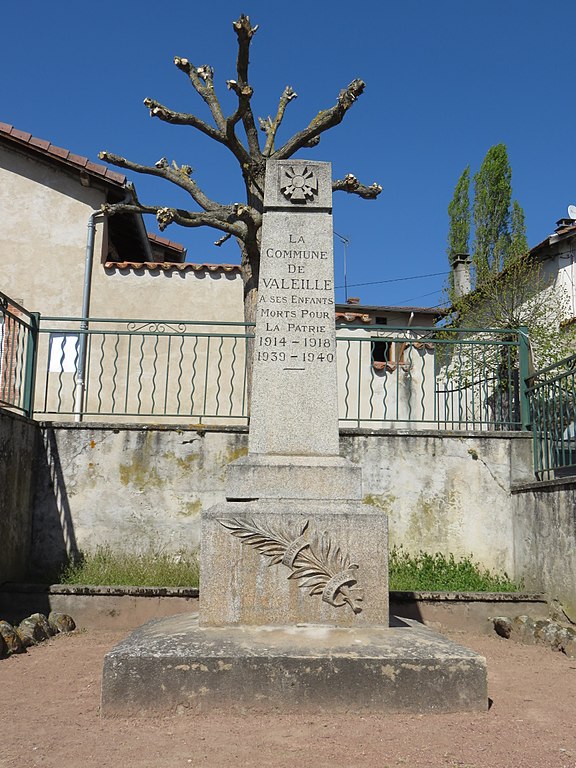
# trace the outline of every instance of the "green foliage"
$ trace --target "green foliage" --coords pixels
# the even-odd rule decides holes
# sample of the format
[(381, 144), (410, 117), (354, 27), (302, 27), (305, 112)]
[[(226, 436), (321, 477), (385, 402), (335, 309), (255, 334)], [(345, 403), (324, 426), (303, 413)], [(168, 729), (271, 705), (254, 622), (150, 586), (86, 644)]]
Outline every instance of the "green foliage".
[[(448, 243), (447, 252), (450, 265), (452, 267), (456, 254), (468, 254), (470, 230), (470, 202), (469, 197), (470, 175), (470, 169), (468, 165), (461, 175), (456, 185), (453, 197), (448, 207), (449, 221)], [(451, 300), (453, 299), (454, 279), (453, 272), (451, 269), (449, 276), (448, 292)]]
[(151, 549), (143, 553), (136, 553), (114, 549), (109, 546), (100, 546), (92, 553), (86, 553), (78, 561), (67, 566), (59, 576), (60, 583), (71, 584), (83, 584), (103, 586), (155, 586), (178, 587), (197, 587), (199, 582), (199, 573), (198, 558), (196, 552), (182, 552), (177, 554)]
[(499, 575), (491, 572), (472, 560), (472, 556), (456, 559), (452, 553), (447, 557), (440, 553), (431, 554), (421, 551), (416, 555), (410, 555), (401, 546), (392, 548), (389, 558), (390, 590), (395, 591), (445, 591), (468, 592), (513, 592), (521, 590), (523, 585), (512, 582), (506, 573)]
[(477, 285), (489, 277), (489, 273), (499, 273), (508, 260), (510, 248), (510, 235), (509, 230), (511, 195), (511, 171), (505, 144), (498, 144), (489, 149), (479, 170), (474, 177), (474, 197), (473, 212), (475, 236), (472, 259), (475, 267)]
[(454, 195), (448, 207), (448, 211), (450, 222), (448, 237), (448, 245), (447, 252), (451, 264), (455, 255), (468, 253), (470, 230), (470, 203), (469, 196), (470, 174), (470, 167), (467, 166), (460, 177), (455, 188)]
[(509, 260), (513, 261), (517, 258), (528, 255), (529, 249), (526, 234), (525, 216), (522, 208), (515, 199), (512, 205), (511, 220), (511, 232), (510, 239)]
[(466, 327), (514, 329), (527, 326), (533, 366), (537, 368), (545, 367), (571, 354), (574, 350), (576, 339), (576, 330), (570, 326), (560, 333), (559, 329), (569, 310), (569, 296), (560, 286), (554, 286), (552, 278), (545, 274), (541, 264), (523, 251), (521, 228), (519, 228), (517, 242), (520, 252), (500, 274), (488, 274), (485, 280), (471, 293), (455, 301), (456, 323), (461, 329)]

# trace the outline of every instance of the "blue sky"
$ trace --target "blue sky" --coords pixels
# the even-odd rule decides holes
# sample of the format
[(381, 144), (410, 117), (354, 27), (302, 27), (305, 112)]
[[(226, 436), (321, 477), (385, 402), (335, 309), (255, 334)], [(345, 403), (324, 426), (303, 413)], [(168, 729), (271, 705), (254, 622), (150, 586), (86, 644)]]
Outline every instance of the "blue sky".
[[(168, 125), (149, 117), (142, 98), (149, 96), (173, 108), (207, 117), (204, 105), (172, 60), (175, 54), (215, 68), (215, 82), (229, 111), (234, 107), (224, 81), (235, 76), (236, 39), (230, 23), (243, 11), (260, 27), (250, 51), (254, 112), (263, 117), (274, 113), (281, 90), (289, 83), (300, 96), (290, 104), (280, 137), (285, 138), (308, 123), (317, 111), (333, 104), (340, 89), (357, 76), (365, 80), (368, 88), (340, 126), (324, 135), (319, 146), (297, 156), (332, 161), (335, 178), (351, 172), (367, 184), (378, 181), (384, 190), (375, 203), (339, 193), (334, 198), (334, 229), (349, 239), (347, 262), (348, 293), (366, 304), (409, 304), (429, 306), (443, 301), (444, 276), (409, 278), (446, 272), (447, 206), (460, 173), (468, 163), (475, 172), (489, 147), (502, 141), (507, 145), (513, 173), (513, 194), (525, 209), (529, 243), (534, 245), (549, 234), (570, 203), (576, 203), (574, 146), (576, 118), (573, 2), (505, 0), (414, 2), (307, 2), (193, 3), (121, 0), (92, 3), (62, 1), (47, 5), (34, 0), (25, 4), (8, 3), (2, 12), (2, 93), (1, 120), (92, 159), (103, 148), (147, 165), (163, 156), (194, 166), (196, 180), (214, 197), (224, 202), (242, 201), (242, 185), (233, 156), (191, 128)], [(186, 245), (190, 261), (239, 262), (237, 246), (232, 242), (215, 249), (216, 231), (182, 229), (173, 225), (163, 234)], [(188, 206), (188, 197), (165, 181), (134, 175), (141, 199), (148, 203)], [(337, 286), (343, 286), (343, 245), (335, 240)], [(155, 231), (155, 220), (147, 218), (149, 229)], [(342, 287), (336, 299), (345, 299)]]

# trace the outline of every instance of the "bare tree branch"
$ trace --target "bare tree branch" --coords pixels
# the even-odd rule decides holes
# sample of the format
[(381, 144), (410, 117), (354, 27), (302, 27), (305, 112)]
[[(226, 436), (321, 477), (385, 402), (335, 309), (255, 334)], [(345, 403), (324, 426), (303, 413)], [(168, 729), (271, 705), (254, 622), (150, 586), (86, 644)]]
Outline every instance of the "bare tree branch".
[(250, 108), (250, 100), (253, 94), (253, 90), (250, 86), (246, 84), (242, 86), (235, 80), (228, 80), (226, 83), (229, 90), (233, 90), (238, 97), (238, 106), (235, 112), (231, 117), (227, 118), (226, 125), (227, 136), (232, 132), (234, 127), (243, 116), (246, 110)]
[(332, 107), (319, 113), (310, 123), (307, 128), (297, 133), (272, 155), (277, 159), (287, 159), (300, 149), (307, 146), (311, 146), (310, 142), (318, 138), (320, 134), (339, 124), (343, 119), (347, 112), (364, 90), (365, 84), (362, 80), (356, 79), (345, 89), (340, 92), (336, 104)]
[(230, 239), (232, 235), (229, 233), (227, 233), (220, 238), (216, 241), (214, 243), (215, 246), (219, 247), (223, 245), (226, 241)]
[(157, 117), (161, 120), (172, 124), (185, 125), (189, 125), (199, 130), (211, 138), (221, 143), (225, 143), (225, 134), (219, 130), (206, 123), (192, 114), (176, 112), (163, 105), (157, 101), (146, 97), (144, 101), (145, 106), (150, 110), (150, 117)]
[[(214, 90), (213, 79), (213, 69), (207, 65), (195, 67), (187, 58), (175, 57), (174, 62), (177, 67), (188, 75), (193, 86), (208, 106), (217, 126), (218, 131), (197, 118), (191, 116), (198, 124), (194, 123), (194, 126), (227, 146), (237, 159), (242, 167), (251, 161), (250, 155), (238, 138), (233, 130), (234, 126), (243, 115), (235, 115), (228, 119), (224, 117), (221, 106)], [(239, 108), (244, 108), (244, 99), (240, 99)], [(154, 102), (161, 110), (166, 108)], [(158, 115), (162, 120), (162, 110)], [(171, 113), (177, 116), (181, 113)]]
[(360, 183), (356, 177), (352, 174), (347, 174), (344, 179), (338, 180), (333, 180), (332, 185), (332, 191), (343, 191), (348, 193), (355, 194), (365, 199), (376, 199), (382, 190), (382, 187), (375, 182), (371, 186), (366, 186)]
[[(233, 24), (238, 40), (237, 70), (238, 84), (241, 88), (249, 85), (248, 75), (249, 59), (249, 49), (252, 38), (258, 29), (258, 25), (251, 27), (249, 16), (242, 14)], [(259, 139), (254, 117), (249, 101), (242, 113), (242, 120), (246, 135), (251, 156), (255, 159), (261, 157)]]
[(216, 125), (223, 134), (225, 130), (225, 119), (218, 99), (214, 90), (213, 81), (213, 69), (208, 65), (196, 67), (186, 58), (176, 56), (173, 61), (177, 68), (187, 74), (194, 88), (205, 102), (209, 108), (216, 124)]
[(282, 121), (286, 107), (291, 100), (297, 98), (297, 94), (290, 86), (286, 86), (281, 96), (277, 112), (273, 121), (269, 116), (267, 120), (259, 119), (260, 127), (267, 135), (265, 146), (262, 154), (267, 158), (274, 150), (274, 143), (277, 131)]
[(109, 152), (103, 151), (99, 153), (99, 158), (113, 165), (139, 173), (161, 177), (166, 179), (186, 190), (198, 204), (206, 211), (217, 210), (223, 208), (221, 204), (210, 199), (190, 177), (193, 170), (189, 165), (178, 167), (175, 163), (171, 166), (165, 158), (161, 158), (154, 166), (147, 166), (136, 163)]
[[(235, 213), (230, 213), (223, 208), (221, 212), (192, 212), (184, 210), (159, 206), (151, 206), (139, 204), (116, 203), (118, 204), (105, 204), (101, 206), (102, 211), (109, 215), (132, 213), (138, 213), (155, 214), (160, 230), (164, 231), (171, 223), (176, 223), (182, 226), (193, 228), (203, 226), (208, 226), (226, 233), (230, 236), (236, 236), (242, 240), (246, 238), (249, 228), (246, 222), (240, 220)], [(236, 207), (231, 205), (232, 210)]]

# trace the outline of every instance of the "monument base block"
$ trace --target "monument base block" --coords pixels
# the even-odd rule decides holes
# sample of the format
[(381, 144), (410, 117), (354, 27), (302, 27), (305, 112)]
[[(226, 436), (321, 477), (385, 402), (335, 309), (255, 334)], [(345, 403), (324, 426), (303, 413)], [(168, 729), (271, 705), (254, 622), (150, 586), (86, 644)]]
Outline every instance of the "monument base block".
[(222, 710), (289, 713), (302, 711), (361, 713), (366, 711), (392, 713), (431, 713), (487, 710), (486, 659), (415, 622), (396, 620), (394, 627), (354, 629), (310, 625), (287, 627), (201, 627), (195, 614), (154, 620), (139, 628), (106, 655), (104, 663), (101, 713), (105, 716), (126, 716)]
[(342, 500), (360, 500), (362, 496), (362, 471), (361, 467), (340, 456), (281, 455), (265, 455), (252, 453), (229, 464), (227, 470), (227, 498), (231, 500), (252, 499), (286, 499), (287, 489), (290, 489), (290, 498), (303, 499)]

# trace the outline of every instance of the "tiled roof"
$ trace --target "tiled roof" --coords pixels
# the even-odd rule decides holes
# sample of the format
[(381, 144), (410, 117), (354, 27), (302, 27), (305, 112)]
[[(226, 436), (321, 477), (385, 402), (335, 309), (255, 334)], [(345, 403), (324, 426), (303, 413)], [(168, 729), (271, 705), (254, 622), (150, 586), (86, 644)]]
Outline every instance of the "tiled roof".
[(535, 246), (531, 248), (530, 253), (533, 257), (537, 255), (542, 251), (544, 251), (550, 246), (557, 242), (561, 238), (566, 235), (572, 235), (576, 234), (576, 224), (572, 224), (558, 229)]
[[(336, 307), (337, 312), (342, 312), (344, 308), (349, 306), (350, 308), (364, 313), (368, 311), (381, 314), (388, 313), (416, 313), (436, 315), (442, 314), (446, 311), (440, 307), (395, 306), (367, 305), (360, 304), (350, 305), (338, 303)], [(346, 311), (344, 314), (348, 314)]]
[(182, 244), (172, 241), (167, 238), (162, 237), (154, 233), (148, 233), (148, 238), (151, 242), (159, 245), (163, 247), (172, 249), (181, 253), (185, 252), (186, 248)]
[(112, 170), (106, 166), (91, 161), (87, 158), (73, 153), (66, 149), (54, 145), (49, 141), (36, 137), (29, 133), (19, 130), (8, 124), (0, 122), (0, 139), (6, 138), (23, 147), (28, 147), (46, 156), (104, 179), (109, 182), (123, 186), (127, 180), (125, 176)]
[(371, 323), (371, 317), (369, 314), (348, 312), (336, 312), (335, 316), (336, 322), (345, 322), (349, 323), (356, 322), (360, 322), (368, 324)]
[(228, 264), (211, 264), (205, 263), (199, 264), (188, 262), (140, 262), (124, 261), (120, 262), (108, 261), (103, 265), (107, 269), (120, 271), (125, 270), (171, 271), (176, 270), (182, 272), (191, 271), (198, 272), (202, 271), (215, 272), (222, 271), (227, 273), (236, 272), (240, 273), (240, 266)]

